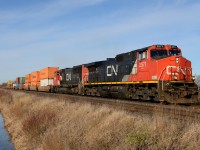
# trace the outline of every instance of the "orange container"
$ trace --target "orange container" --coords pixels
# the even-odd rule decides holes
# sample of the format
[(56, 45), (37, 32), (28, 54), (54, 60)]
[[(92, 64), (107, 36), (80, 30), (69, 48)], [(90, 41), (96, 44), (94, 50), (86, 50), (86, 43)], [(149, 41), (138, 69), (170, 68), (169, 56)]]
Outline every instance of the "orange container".
[(30, 83), (31, 81), (31, 74), (26, 74), (25, 77), (25, 83)]
[(26, 83), (24, 84), (26, 88), (27, 87), (31, 85), (31, 82)]
[(54, 72), (59, 70), (59, 67), (48, 67), (46, 68), (45, 68), (41, 70), (40, 71), (40, 80), (45, 79), (53, 79), (54, 77)]
[(17, 77), (16, 79), (16, 83), (19, 84), (20, 82), (20, 77)]
[(38, 81), (33, 81), (32, 83), (31, 81), (31, 86), (40, 86), (40, 82)]
[(31, 82), (39, 82), (40, 80), (40, 72), (38, 71), (34, 72), (31, 74)]

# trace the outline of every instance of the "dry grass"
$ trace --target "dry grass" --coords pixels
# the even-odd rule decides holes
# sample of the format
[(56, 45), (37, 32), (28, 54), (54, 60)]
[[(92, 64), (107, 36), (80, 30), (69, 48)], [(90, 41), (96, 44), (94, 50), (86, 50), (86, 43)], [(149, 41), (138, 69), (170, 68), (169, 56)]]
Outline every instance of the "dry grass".
[(160, 117), (155, 114), (154, 118), (143, 117), (125, 112), (115, 110), (105, 107), (92, 106), (89, 104), (73, 103), (55, 100), (51, 98), (45, 99), (13, 91), (11, 92), (0, 90), (0, 109), (5, 117), (6, 125), (11, 135), (16, 149), (25, 149), (64, 150), (80, 150), (84, 150), (93, 149), (97, 150), (108, 149), (114, 149), (118, 150), (125, 149), (129, 150), (133, 149), (200, 149), (200, 128), (199, 124), (186, 125), (182, 123), (175, 123), (165, 118)]

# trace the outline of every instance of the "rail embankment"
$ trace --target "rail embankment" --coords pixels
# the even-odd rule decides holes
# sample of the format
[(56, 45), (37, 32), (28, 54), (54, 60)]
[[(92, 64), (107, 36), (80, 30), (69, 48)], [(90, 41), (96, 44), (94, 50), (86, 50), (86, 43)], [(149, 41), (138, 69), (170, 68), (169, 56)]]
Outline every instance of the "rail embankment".
[(65, 100), (61, 100), (54, 98), (47, 97), (47, 98), (38, 96), (15, 91), (0, 90), (0, 109), (3, 114), (5, 121), (5, 125), (9, 132), (12, 136), (12, 140), (17, 150), (30, 149), (58, 150), (67, 149), (82, 149), (80, 150), (97, 149), (101, 150), (104, 149), (200, 149), (200, 128), (199, 124), (185, 124), (181, 122), (174, 122), (165, 118), (161, 117), (155, 113), (155, 115), (151, 117), (147, 117), (112, 109), (105, 106), (101, 106), (78, 102), (76, 103)]

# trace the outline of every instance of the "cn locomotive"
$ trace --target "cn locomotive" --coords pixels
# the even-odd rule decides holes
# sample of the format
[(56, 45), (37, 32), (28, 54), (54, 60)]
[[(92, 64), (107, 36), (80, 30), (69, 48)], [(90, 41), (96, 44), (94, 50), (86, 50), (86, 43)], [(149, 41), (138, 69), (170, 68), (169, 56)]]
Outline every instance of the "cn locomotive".
[[(74, 94), (91, 96), (115, 98), (120, 99), (159, 101), (173, 103), (198, 103), (198, 87), (194, 82), (194, 78), (192, 75), (192, 69), (191, 62), (182, 56), (182, 52), (181, 49), (174, 45), (153, 45), (117, 55), (113, 58), (107, 58), (107, 60), (99, 61), (63, 69), (57, 69), (54, 73), (53, 83), (47, 88), (49, 92), (60, 93)], [(28, 87), (23, 89), (32, 89)], [(34, 89), (41, 89), (41, 87), (36, 88)]]
[(108, 58), (107, 60), (94, 62), (78, 66), (74, 66), (73, 68), (66, 68), (55, 72), (53, 92), (68, 93), (84, 95), (107, 97), (117, 98), (122, 99), (133, 99), (161, 101), (165, 101), (171, 103), (196, 103), (198, 100), (198, 87), (194, 82), (194, 78), (192, 75), (192, 71), (191, 62), (182, 56), (181, 49), (174, 45), (154, 45), (144, 48), (135, 50), (125, 53), (117, 55), (115, 58)]

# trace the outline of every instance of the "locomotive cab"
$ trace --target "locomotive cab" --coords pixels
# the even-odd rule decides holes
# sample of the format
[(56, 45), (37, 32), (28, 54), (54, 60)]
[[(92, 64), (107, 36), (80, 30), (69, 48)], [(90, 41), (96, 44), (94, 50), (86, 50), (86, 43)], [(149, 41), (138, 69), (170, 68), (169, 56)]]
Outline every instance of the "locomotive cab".
[(182, 101), (186, 102), (188, 100), (189, 104), (190, 103), (197, 100), (197, 87), (193, 80), (192, 73), (192, 69), (191, 62), (182, 56), (181, 48), (180, 50), (177, 46), (171, 45), (154, 45), (156, 46), (152, 46), (149, 50), (150, 60), (152, 61), (150, 64), (155, 67), (154, 69), (157, 75), (159, 99), (171, 99), (171, 101), (173, 101), (177, 103), (181, 103)]
[(155, 45), (157, 46), (152, 46), (150, 50), (150, 57), (153, 63), (154, 62), (155, 62), (157, 67), (157, 73), (159, 76), (158, 80), (177, 81), (192, 81), (192, 71), (191, 62), (182, 56), (182, 52), (181, 51), (177, 46), (171, 45)]
[[(127, 81), (134, 83), (134, 84), (139, 83), (136, 91), (136, 95), (137, 95), (142, 99), (147, 98), (162, 101), (167, 101), (171, 103), (179, 103), (184, 102), (192, 103), (198, 100), (197, 97), (198, 92), (197, 87), (192, 77), (192, 71), (191, 62), (182, 56), (181, 49), (174, 45), (154, 45), (137, 50), (137, 65), (133, 67), (134, 72), (132, 71)], [(132, 86), (135, 87), (136, 85)]]
[(150, 49), (150, 55), (151, 59), (157, 60), (165, 58), (172, 56), (182, 56), (181, 48), (180, 50), (177, 46), (171, 45), (165, 45), (167, 46), (161, 45), (154, 45), (156, 46), (152, 46)]

